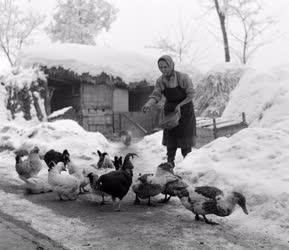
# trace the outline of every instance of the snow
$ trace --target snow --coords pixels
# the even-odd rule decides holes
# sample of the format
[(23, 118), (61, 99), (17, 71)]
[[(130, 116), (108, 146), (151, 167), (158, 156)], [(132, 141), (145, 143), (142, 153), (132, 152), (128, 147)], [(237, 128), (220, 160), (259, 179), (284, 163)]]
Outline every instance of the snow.
[(66, 69), (70, 69), (79, 74), (87, 72), (93, 75), (99, 75), (102, 71), (115, 77), (120, 76), (126, 83), (137, 81), (146, 80), (149, 82), (154, 82), (159, 75), (156, 60), (130, 52), (119, 51), (112, 48), (73, 44), (40, 44), (22, 51), (20, 58), (20, 64), (24, 66), (30, 66), (36, 64), (45, 65), (49, 67), (56, 66), (61, 66)]
[[(101, 47), (68, 43), (66, 44), (51, 43), (47, 44), (38, 44), (23, 50), (19, 58), (19, 64), (26, 67), (28, 66), (32, 66), (36, 64), (45, 65), (49, 67), (56, 66), (60, 66), (66, 69), (72, 70), (80, 75), (87, 72), (93, 75), (98, 75), (103, 72), (107, 73), (114, 77), (121, 77), (127, 84), (130, 82), (139, 82), (145, 80), (152, 84), (156, 81), (160, 74), (157, 64), (157, 58), (148, 57), (135, 53), (126, 51), (122, 51), (109, 47)], [(176, 69), (187, 73), (191, 78), (196, 85), (203, 74), (200, 71), (192, 65), (176, 63)]]
[(5, 84), (7, 86), (9, 85), (13, 87), (18, 87), (16, 88), (21, 89), (26, 86), (26, 87), (30, 88), (31, 84), (33, 83), (33, 84), (37, 83), (37, 80), (40, 79), (46, 81), (46, 78), (44, 73), (36, 68), (28, 67), (29, 68), (18, 67), (16, 68), (12, 68), (11, 71), (7, 72), (4, 76), (2, 80)]
[[(239, 84), (233, 92), (223, 116), (232, 119), (244, 111), (251, 126), (242, 130), (229, 138), (219, 138), (199, 149), (194, 149), (184, 160), (178, 150), (176, 158), (176, 165), (175, 172), (181, 176), (192, 186), (213, 185), (225, 191), (234, 190), (243, 193), (246, 198), (249, 215), (245, 215), (239, 207), (229, 218), (222, 219), (223, 223), (230, 223), (235, 230), (242, 232), (256, 232), (274, 237), (284, 244), (288, 244), (289, 225), (289, 170), (288, 166), (289, 156), (289, 138), (288, 93), (289, 71), (284, 67), (266, 73), (249, 70), (243, 75)], [(95, 132), (87, 132), (75, 122), (70, 120), (60, 120), (50, 123), (45, 122), (36, 124), (26, 123), (8, 122), (0, 125), (0, 175), (3, 183), (8, 183), (14, 187), (22, 184), (14, 169), (14, 155), (13, 151), (21, 149), (29, 150), (35, 145), (39, 146), (42, 156), (48, 149), (62, 150), (67, 148), (76, 162), (88, 165), (96, 164), (98, 158), (96, 150), (106, 151), (111, 155), (123, 153), (123, 149), (118, 144), (108, 141), (102, 134)], [(77, 218), (69, 218), (58, 214), (41, 204), (35, 204), (17, 194), (0, 191), (0, 209), (5, 212), (32, 224), (33, 227), (48, 235), (52, 238), (64, 242), (65, 246), (71, 246), (77, 241), (72, 239), (78, 230), (77, 237), (85, 237), (85, 232), (92, 229)], [(157, 165), (166, 160), (166, 149), (161, 144), (162, 132), (157, 132), (130, 146), (141, 157), (136, 172), (154, 172)], [(93, 229), (101, 235), (101, 230), (97, 227)], [(74, 245), (75, 250), (81, 245)]]
[(73, 107), (71, 106), (67, 107), (65, 107), (61, 109), (55, 111), (48, 116), (48, 118), (55, 118), (64, 114)]
[(284, 65), (284, 66), (276, 68), (270, 71), (265, 72), (261, 72), (251, 69), (246, 72), (241, 79), (238, 85), (231, 94), (230, 100), (223, 114), (222, 118), (233, 118), (241, 112), (246, 112), (246, 118), (250, 126), (257, 127), (273, 128), (288, 131), (288, 113), (287, 108), (289, 104), (289, 85), (288, 81), (289, 77), (288, 65)]

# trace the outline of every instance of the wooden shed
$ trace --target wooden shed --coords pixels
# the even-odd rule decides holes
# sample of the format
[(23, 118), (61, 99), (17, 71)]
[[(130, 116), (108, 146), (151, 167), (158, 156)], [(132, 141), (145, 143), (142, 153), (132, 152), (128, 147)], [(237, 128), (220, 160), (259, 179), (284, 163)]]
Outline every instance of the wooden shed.
[(104, 73), (96, 76), (93, 76), (87, 73), (79, 75), (72, 71), (59, 67), (42, 67), (42, 68), (47, 76), (47, 83), (48, 93), (46, 102), (46, 111), (48, 115), (55, 111), (69, 106), (73, 107), (72, 117), (69, 118), (75, 120), (88, 131), (98, 131), (106, 135), (113, 133), (113, 116), (114, 112), (128, 112), (128, 87), (119, 77), (115, 78)]

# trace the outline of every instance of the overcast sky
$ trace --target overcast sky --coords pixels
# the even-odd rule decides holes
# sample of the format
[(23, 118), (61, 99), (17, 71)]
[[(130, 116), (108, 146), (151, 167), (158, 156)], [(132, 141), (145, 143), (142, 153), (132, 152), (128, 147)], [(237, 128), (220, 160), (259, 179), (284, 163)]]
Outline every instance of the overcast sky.
[[(142, 54), (152, 56), (157, 58), (161, 53), (156, 50), (144, 47), (151, 45), (161, 37), (164, 36), (174, 37), (181, 26), (187, 29), (187, 33), (192, 37), (193, 42), (192, 53), (195, 59), (194, 63), (196, 67), (204, 71), (208, 69), (215, 64), (224, 61), (223, 50), (217, 16), (213, 11), (211, 14), (204, 15), (204, 8), (198, 3), (205, 0), (108, 0), (112, 3), (119, 9), (117, 20), (113, 23), (109, 33), (103, 33), (98, 39), (98, 44), (125, 50), (132, 50)], [(289, 0), (264, 0), (264, 8), (267, 14), (273, 17), (277, 23), (274, 27), (274, 30), (268, 33), (266, 40), (270, 40), (269, 44), (261, 48), (250, 62), (252, 66), (263, 69), (289, 63), (288, 54), (289, 56), (289, 28), (288, 24), (289, 18), (288, 12), (289, 4)], [(50, 17), (56, 5), (56, 0), (47, 0), (43, 1), (35, 0), (18, 0), (23, 2), (27, 7), (29, 2), (34, 9)]]

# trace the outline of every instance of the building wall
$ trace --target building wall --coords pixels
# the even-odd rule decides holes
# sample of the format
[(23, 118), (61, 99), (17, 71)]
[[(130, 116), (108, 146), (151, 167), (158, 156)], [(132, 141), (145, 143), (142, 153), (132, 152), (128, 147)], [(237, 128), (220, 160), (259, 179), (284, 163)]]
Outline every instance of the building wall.
[(82, 87), (82, 102), (81, 100), (82, 106), (82, 125), (86, 130), (91, 131), (97, 131), (107, 136), (113, 131), (112, 117), (113, 92), (113, 88), (109, 85), (105, 84), (99, 84), (95, 85), (89, 84), (83, 84)]
[(123, 89), (115, 88), (113, 92), (113, 111), (116, 112), (128, 112), (128, 101), (129, 103), (128, 91), (127, 89)]
[(129, 110), (130, 112), (134, 112), (141, 111), (141, 109), (146, 102), (147, 102), (148, 98), (151, 94), (153, 92), (154, 86), (147, 86), (145, 87), (141, 87), (133, 89), (129, 91)]
[(82, 108), (103, 109), (112, 109), (113, 89), (112, 87), (106, 84), (99, 84), (95, 85), (89, 84), (83, 84), (82, 89), (83, 87), (82, 94)]

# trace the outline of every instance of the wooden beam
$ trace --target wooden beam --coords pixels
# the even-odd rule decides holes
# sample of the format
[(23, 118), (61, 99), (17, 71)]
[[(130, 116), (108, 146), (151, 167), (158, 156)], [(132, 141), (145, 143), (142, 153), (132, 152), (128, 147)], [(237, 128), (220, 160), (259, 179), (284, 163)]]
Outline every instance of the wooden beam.
[(123, 113), (122, 115), (133, 124), (145, 134), (147, 134), (148, 133), (146, 129), (145, 129), (138, 123), (129, 118), (126, 114)]

